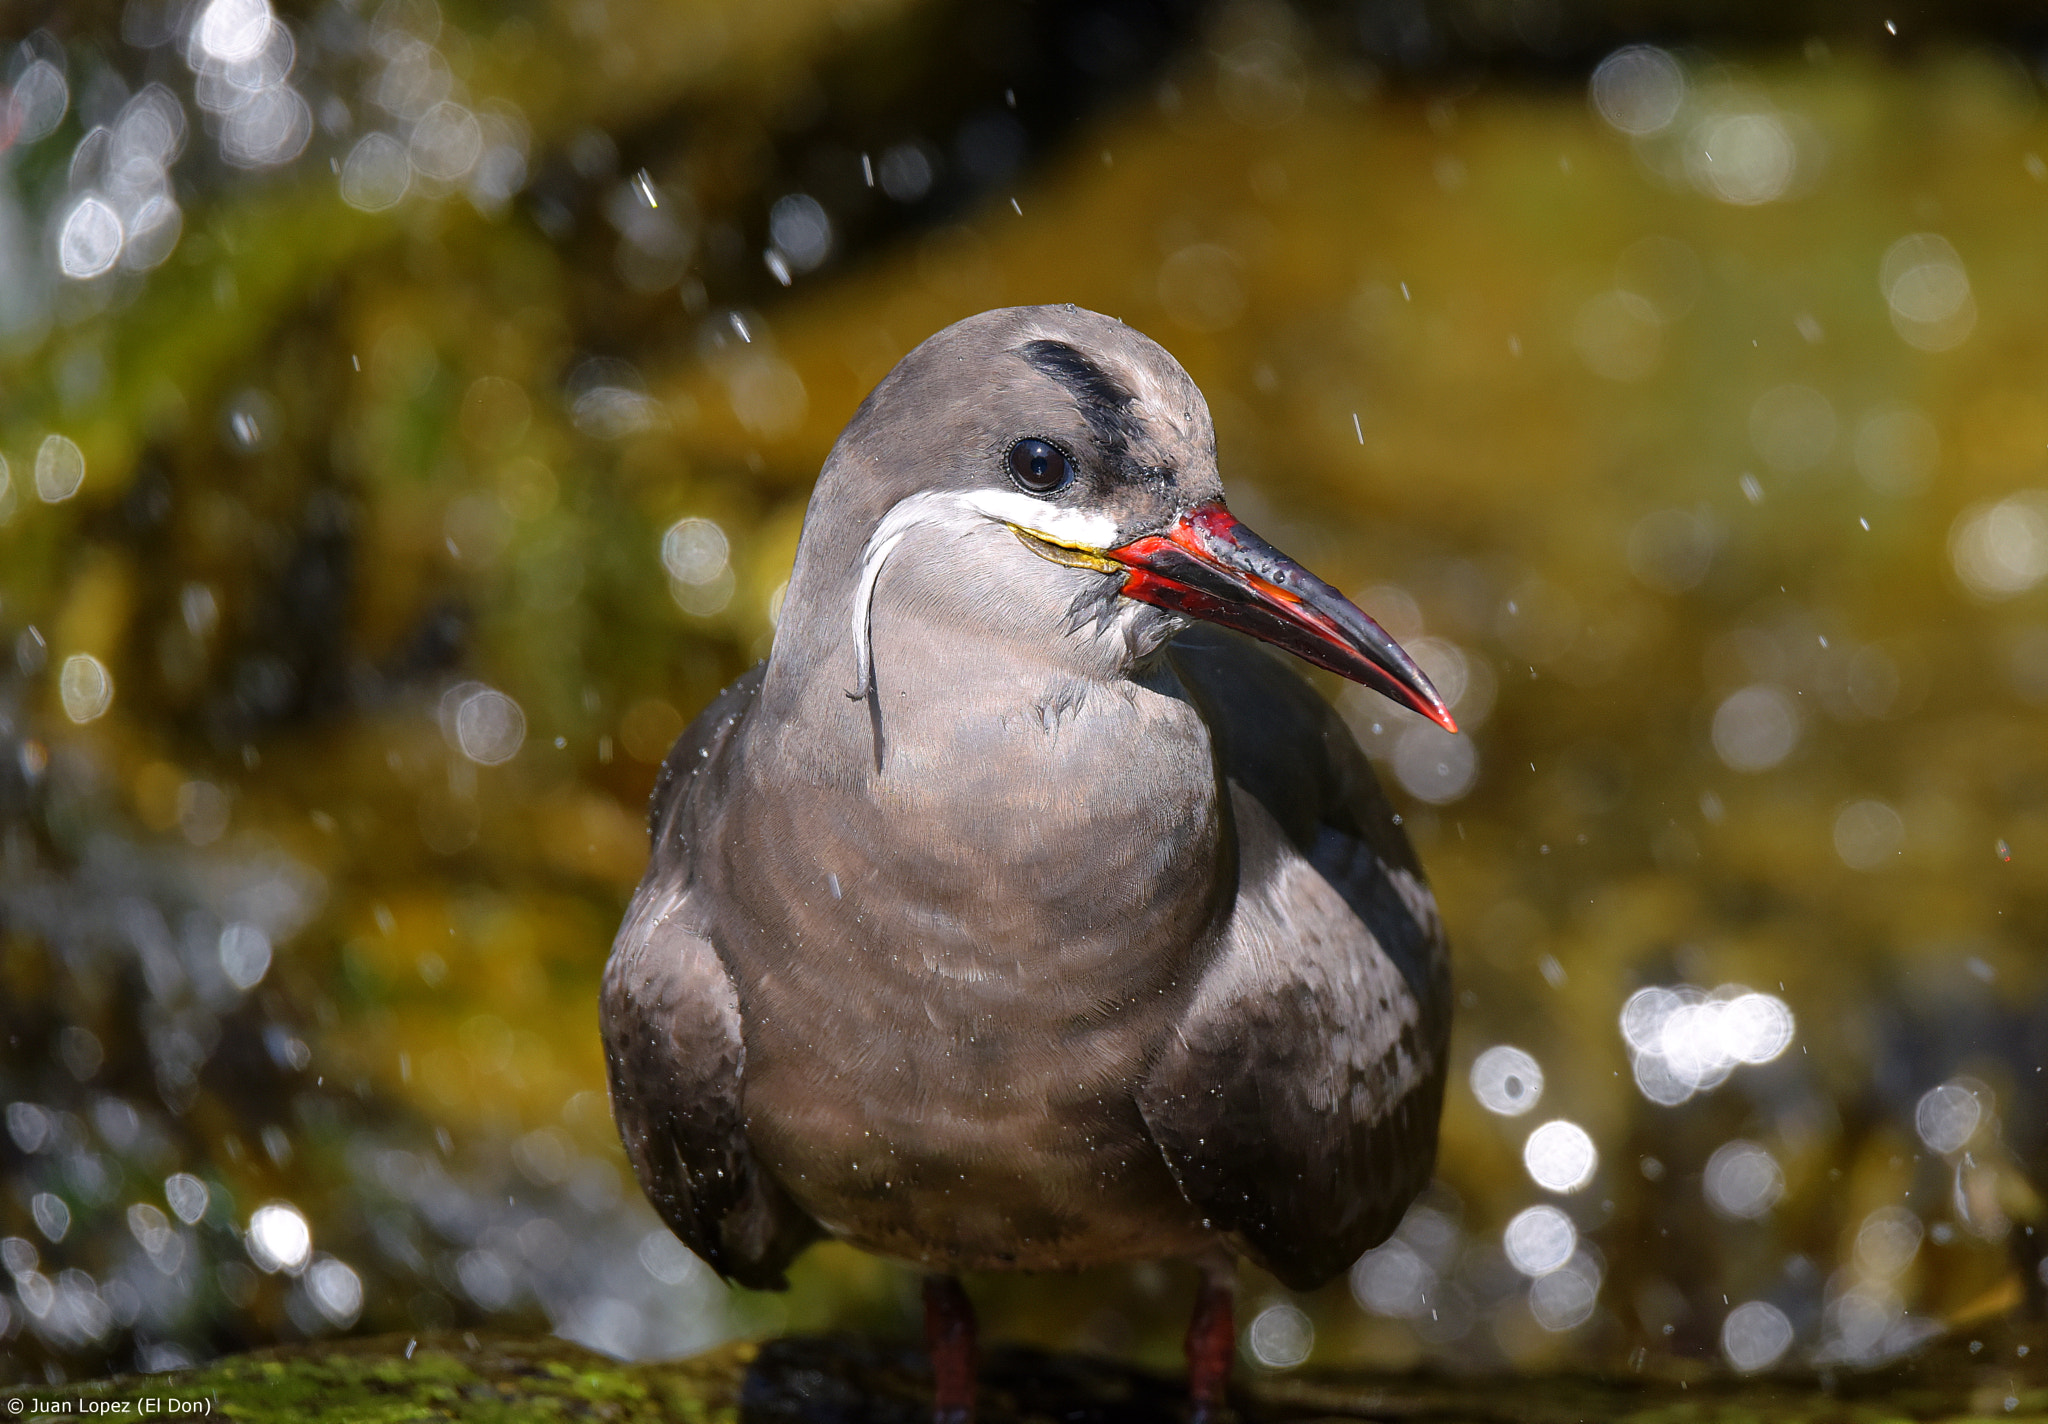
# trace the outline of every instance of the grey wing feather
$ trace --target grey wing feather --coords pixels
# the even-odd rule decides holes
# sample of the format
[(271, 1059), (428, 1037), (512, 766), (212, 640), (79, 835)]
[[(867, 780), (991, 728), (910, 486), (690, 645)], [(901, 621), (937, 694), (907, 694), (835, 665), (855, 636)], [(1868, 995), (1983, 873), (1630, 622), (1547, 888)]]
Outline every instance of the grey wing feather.
[(1432, 895), (1362, 752), (1337, 714), (1292, 670), (1237, 637), (1204, 629), (1174, 644), (1175, 667), (1212, 724), (1233, 800), (1240, 886), (1223, 946), (1197, 986), (1187, 1015), (1156, 1056), (1139, 1096), (1146, 1122), (1186, 1195), (1214, 1226), (1290, 1286), (1312, 1289), (1389, 1234), (1432, 1170), (1443, 1085), (1449, 1016), (1448, 948)]
[(743, 1103), (745, 1058), (739, 1002), (731, 975), (693, 913), (689, 867), (692, 793), (728, 743), (760, 688), (758, 666), (723, 692), (683, 734), (664, 763), (649, 812), (655, 844), (650, 866), (618, 935), (602, 982), (601, 1017), (614, 1115), (640, 1185), (672, 1231), (722, 1275), (754, 1288), (781, 1288), (784, 1267), (819, 1230), (757, 1163), (747, 1141)]

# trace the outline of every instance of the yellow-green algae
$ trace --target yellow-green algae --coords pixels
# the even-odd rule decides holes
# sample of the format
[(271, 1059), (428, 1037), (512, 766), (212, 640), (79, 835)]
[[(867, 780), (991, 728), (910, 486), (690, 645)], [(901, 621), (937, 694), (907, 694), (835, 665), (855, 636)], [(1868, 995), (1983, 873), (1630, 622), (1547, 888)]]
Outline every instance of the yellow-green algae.
[[(612, 1424), (915, 1421), (927, 1416), (928, 1380), (916, 1351), (902, 1344), (841, 1335), (734, 1343), (680, 1362), (621, 1363), (554, 1339), (443, 1333), (303, 1345), (226, 1358), (196, 1370), (0, 1392), (0, 1410), (27, 1409), (122, 1418), (150, 1398), (210, 1402), (211, 1416), (251, 1424), (392, 1424), (457, 1419), (490, 1424), (594, 1419)], [(1951, 1336), (1916, 1356), (1877, 1370), (1789, 1374), (1743, 1379), (1695, 1366), (1667, 1366), (1640, 1373), (1449, 1376), (1320, 1370), (1242, 1378), (1234, 1401), (1243, 1422), (1305, 1420), (1424, 1420), (1478, 1424), (1623, 1424), (1947, 1424), (2048, 1419), (2048, 1330)], [(1177, 1379), (1105, 1360), (1000, 1346), (989, 1353), (982, 1372), (982, 1424), (1110, 1420), (1139, 1424), (1176, 1419), (1184, 1405)], [(166, 1411), (138, 1417), (195, 1417)]]
[(714, 1424), (734, 1418), (741, 1377), (756, 1347), (740, 1343), (680, 1364), (622, 1364), (556, 1340), (437, 1333), (429, 1336), (391, 1336), (290, 1347), (225, 1358), (198, 1369), (148, 1377), (128, 1376), (45, 1389), (17, 1389), (0, 1396), (10, 1410), (13, 1398), (72, 1414), (126, 1402), (131, 1417), (194, 1417), (178, 1407), (140, 1414), (149, 1399), (210, 1402), (212, 1416), (252, 1424), (280, 1424), (313, 1419), (361, 1424), (458, 1419), (494, 1424), (587, 1419), (623, 1424), (662, 1421)]

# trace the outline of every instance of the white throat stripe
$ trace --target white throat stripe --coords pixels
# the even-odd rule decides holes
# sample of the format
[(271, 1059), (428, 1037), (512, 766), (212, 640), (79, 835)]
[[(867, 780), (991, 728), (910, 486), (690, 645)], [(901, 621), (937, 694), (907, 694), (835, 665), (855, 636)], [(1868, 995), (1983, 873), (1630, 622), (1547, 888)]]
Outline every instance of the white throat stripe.
[(1102, 552), (1120, 543), (1118, 525), (1107, 516), (1053, 506), (1017, 491), (984, 489), (964, 491), (920, 491), (899, 501), (881, 518), (863, 550), (851, 615), (857, 677), (853, 697), (866, 697), (872, 688), (871, 610), (875, 589), (886, 561), (913, 530), (924, 526), (949, 527), (961, 532), (980, 523), (1015, 526), (1057, 543)]

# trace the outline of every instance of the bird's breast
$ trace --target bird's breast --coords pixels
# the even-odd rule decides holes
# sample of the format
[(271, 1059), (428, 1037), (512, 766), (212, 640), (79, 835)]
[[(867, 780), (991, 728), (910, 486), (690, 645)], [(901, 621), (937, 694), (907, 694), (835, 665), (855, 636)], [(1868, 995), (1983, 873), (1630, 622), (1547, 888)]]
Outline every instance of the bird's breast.
[(1105, 1002), (1172, 974), (1213, 915), (1227, 866), (1213, 750), (1205, 723), (1185, 699), (1137, 684), (1044, 686), (1021, 680), (1012, 697), (935, 698), (881, 711), (887, 749), (880, 768), (805, 780), (800, 769), (772, 793), (746, 799), (724, 834), (720, 857), (751, 922), (767, 929), (759, 953), (795, 965), (859, 960), (864, 980), (895, 980), (916, 997), (946, 997), (949, 985), (980, 986), (978, 992)]
[[(1145, 690), (1075, 699), (1043, 717), (1033, 705), (986, 716), (891, 718), (883, 770), (758, 800), (727, 820), (718, 861), (735, 914), (726, 937), (746, 1020), (749, 1131), (797, 1197), (850, 1234), (907, 1232), (949, 1216), (943, 1202), (977, 1197), (1038, 1221), (1030, 1236), (1074, 1242), (1086, 1223), (1160, 1221), (1183, 1208), (1138, 1117), (1132, 1095), (1151, 1050), (1185, 1003), (1218, 922), (1226, 864), (1208, 731), (1186, 701)], [(1103, 1192), (1123, 1203), (1105, 1214)]]

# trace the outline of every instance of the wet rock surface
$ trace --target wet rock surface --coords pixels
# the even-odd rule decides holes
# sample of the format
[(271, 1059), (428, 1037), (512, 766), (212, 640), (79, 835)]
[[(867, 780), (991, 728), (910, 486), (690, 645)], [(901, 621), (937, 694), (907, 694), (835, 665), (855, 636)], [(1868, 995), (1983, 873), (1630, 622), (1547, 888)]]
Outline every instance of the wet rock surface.
[[(622, 1364), (557, 1339), (444, 1333), (387, 1336), (278, 1349), (223, 1359), (201, 1369), (0, 1392), (0, 1409), (15, 1413), (115, 1414), (170, 1418), (200, 1413), (259, 1424), (304, 1420), (604, 1420), (627, 1424), (688, 1420), (740, 1424), (920, 1424), (929, 1418), (929, 1379), (921, 1352), (905, 1344), (842, 1334), (735, 1343), (681, 1362)], [(1568, 1421), (1758, 1421), (1945, 1421), (2048, 1418), (2048, 1329), (1951, 1335), (1911, 1358), (1878, 1370), (1787, 1374), (1747, 1379), (1677, 1366), (1639, 1374), (1566, 1373), (1508, 1377), (1308, 1370), (1243, 1380), (1234, 1400), (1240, 1421), (1415, 1420), (1564, 1424)], [(1112, 1360), (1003, 1345), (987, 1353), (982, 1374), (982, 1424), (1168, 1424), (1186, 1417), (1179, 1379)]]

